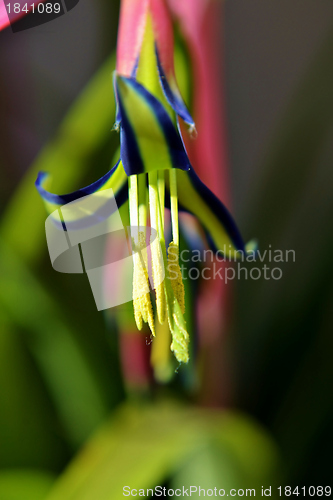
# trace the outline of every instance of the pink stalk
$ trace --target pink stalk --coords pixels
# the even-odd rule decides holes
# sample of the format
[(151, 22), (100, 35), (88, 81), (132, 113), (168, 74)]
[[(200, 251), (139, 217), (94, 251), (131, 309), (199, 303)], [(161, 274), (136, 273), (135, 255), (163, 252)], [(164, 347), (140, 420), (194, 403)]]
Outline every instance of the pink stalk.
[(180, 97), (175, 77), (174, 64), (174, 44), (172, 23), (169, 10), (167, 7), (165, 0), (121, 0), (121, 7), (117, 46), (117, 71), (121, 74), (128, 77), (132, 76), (133, 70), (137, 64), (144, 35), (148, 15), (151, 16), (155, 40), (159, 56), (160, 62), (170, 87), (174, 93)]
[(143, 0), (139, 1), (135, 0), (123, 0), (121, 3), (120, 18), (119, 22), (117, 46), (117, 71), (124, 76), (131, 76), (134, 67), (139, 56), (141, 46), (144, 32), (149, 4), (149, 0)]
[(167, 75), (174, 75), (173, 54), (173, 33), (170, 15), (164, 0), (122, 0), (121, 5), (120, 17), (117, 46), (117, 71), (124, 76), (130, 76), (138, 59), (145, 31), (147, 17), (150, 13), (152, 19), (154, 34), (161, 62)]
[[(223, 57), (223, 38), (222, 31), (223, 9), (222, 2), (211, 0), (168, 0), (170, 7), (179, 21), (190, 52), (193, 71), (193, 112), (198, 134), (196, 140), (188, 140), (185, 131), (184, 136), (191, 162), (201, 178), (216, 195), (230, 208), (230, 199), (226, 115), (224, 95), (224, 82), (221, 64)], [(220, 334), (226, 330), (230, 312), (231, 299), (230, 294), (232, 288), (220, 279), (216, 278), (204, 282), (197, 303), (197, 317), (200, 347), (207, 359), (205, 379), (203, 383), (202, 393), (206, 404), (225, 405), (230, 398), (230, 383), (225, 353), (225, 336)]]
[(223, 42), (222, 30), (223, 8), (222, 2), (218, 2), (214, 0), (168, 0), (172, 10), (179, 20), (191, 55), (193, 72), (194, 108), (194, 114), (198, 136), (195, 141), (187, 141), (192, 164), (201, 178), (216, 195), (229, 207), (230, 201), (227, 141), (227, 133), (225, 117), (224, 82), (221, 65)]

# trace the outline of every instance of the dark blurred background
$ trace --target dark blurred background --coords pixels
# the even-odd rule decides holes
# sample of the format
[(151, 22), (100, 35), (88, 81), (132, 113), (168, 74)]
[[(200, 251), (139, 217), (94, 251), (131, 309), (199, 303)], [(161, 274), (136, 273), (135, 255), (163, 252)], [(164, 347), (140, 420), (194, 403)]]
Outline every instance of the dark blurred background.
[[(332, 423), (333, 406), (332, 319), (333, 269), (331, 260), (333, 204), (332, 192), (333, 116), (333, 4), (325, 0), (274, 0), (267, 2), (256, 0), (226, 0), (221, 28), (225, 33), (225, 46), (221, 48), (221, 57), (225, 58), (227, 117), (234, 212), (246, 239), (256, 235), (262, 248), (293, 249), (296, 253), (296, 262), (282, 263), (283, 279), (276, 281), (240, 281), (236, 288), (236, 307), (232, 338), (236, 406), (257, 418), (273, 435), (282, 453), (284, 485), (326, 485), (332, 483), (331, 454), (333, 447)], [(0, 33), (1, 134), (0, 207), (4, 212), (20, 180), (47, 141), (52, 138), (71, 104), (115, 46), (119, 6), (117, 1), (81, 0), (72, 11), (48, 24), (14, 34), (8, 29)], [(117, 344), (108, 338), (110, 353), (104, 352), (103, 321), (91, 312), (91, 323), (80, 327), (96, 329), (96, 341), (93, 353), (83, 339), (82, 349), (87, 352), (104, 392), (105, 413), (123, 399), (122, 383), (117, 390), (107, 388), (107, 379), (120, 380), (116, 361)], [(32, 395), (36, 402), (47, 400), (45, 413), (38, 424), (45, 427), (45, 445), (60, 449), (50, 457), (49, 468), (60, 471), (71, 455), (71, 450), (52, 413), (53, 402), (49, 402), (46, 388), (37, 380)], [(32, 457), (28, 442), (25, 451), (17, 451), (23, 443), (14, 429), (17, 450), (11, 445), (11, 454), (0, 456), (0, 466), (46, 464), (48, 453), (42, 448)], [(28, 371), (37, 379), (35, 362), (30, 356), (31, 344), (23, 335), (20, 349), (29, 366)], [(75, 276), (69, 285), (68, 296), (82, 286), (83, 281)], [(55, 277), (54, 294), (60, 297), (63, 284), (60, 277)], [(30, 425), (32, 443), (34, 425), (26, 415), (20, 431)], [(110, 150), (106, 146), (98, 152), (97, 159), (107, 159)], [(0, 442), (8, 444), (5, 417)], [(88, 297), (89, 289), (79, 292)], [(47, 263), (46, 250), (42, 262)]]

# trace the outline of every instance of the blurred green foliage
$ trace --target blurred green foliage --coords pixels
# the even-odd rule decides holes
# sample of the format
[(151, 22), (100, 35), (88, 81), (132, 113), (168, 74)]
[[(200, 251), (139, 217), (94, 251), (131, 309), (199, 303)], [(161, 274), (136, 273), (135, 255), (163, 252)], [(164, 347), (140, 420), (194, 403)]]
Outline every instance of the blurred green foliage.
[(333, 239), (330, 227), (333, 216), (333, 180), (332, 169), (333, 147), (333, 29), (332, 27), (323, 44), (300, 81), (268, 147), (257, 184), (257, 190), (244, 218), (244, 224), (248, 232), (257, 236), (263, 249), (274, 248), (295, 251), (296, 259), (282, 264), (283, 278), (278, 281), (241, 281), (238, 287), (236, 335), (237, 339), (238, 373), (240, 385), (239, 400), (243, 408), (255, 415), (271, 428), (283, 451), (286, 482), (292, 478), (293, 484), (324, 484), (331, 476), (332, 419), (333, 415), (332, 311), (333, 269), (331, 258)]
[[(193, 484), (199, 484), (204, 487), (199, 478), (203, 480), (210, 474), (208, 487), (222, 485), (226, 488), (241, 488), (246, 484), (248, 488), (259, 488), (263, 484), (272, 484), (277, 465), (277, 455), (275, 446), (257, 425), (240, 415), (219, 411), (196, 409), (177, 404), (170, 401), (148, 405), (136, 405), (126, 404), (117, 411), (110, 422), (106, 424), (81, 452), (47, 498), (49, 500), (89, 500), (97, 497), (101, 500), (107, 500), (121, 497), (124, 485), (140, 490), (160, 485), (171, 478), (175, 487), (189, 486)], [(192, 468), (191, 462), (201, 460), (201, 476), (196, 476), (196, 470)], [(214, 454), (214, 468), (202, 460), (208, 454)], [(258, 451), (254, 458), (253, 451), (255, 446)]]
[(0, 473), (0, 498), (3, 500), (44, 500), (52, 486), (55, 478), (49, 473), (32, 470), (26, 469), (28, 470), (15, 470), (5, 471)]

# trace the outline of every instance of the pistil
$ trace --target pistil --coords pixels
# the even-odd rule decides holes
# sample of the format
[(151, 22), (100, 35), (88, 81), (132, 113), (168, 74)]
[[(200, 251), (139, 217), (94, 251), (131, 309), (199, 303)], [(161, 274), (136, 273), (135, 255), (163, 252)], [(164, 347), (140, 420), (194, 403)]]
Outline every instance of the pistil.
[(157, 235), (152, 235), (151, 248), (153, 280), (156, 294), (156, 306), (158, 319), (161, 324), (164, 324), (166, 313), (166, 306), (164, 286), (163, 282), (165, 277), (165, 270), (161, 245), (163, 245), (164, 240), (164, 236), (160, 221), (160, 216), (161, 212), (160, 208), (158, 182), (158, 175), (156, 171), (149, 173), (149, 192), (150, 214), (150, 221), (152, 229), (156, 231)]

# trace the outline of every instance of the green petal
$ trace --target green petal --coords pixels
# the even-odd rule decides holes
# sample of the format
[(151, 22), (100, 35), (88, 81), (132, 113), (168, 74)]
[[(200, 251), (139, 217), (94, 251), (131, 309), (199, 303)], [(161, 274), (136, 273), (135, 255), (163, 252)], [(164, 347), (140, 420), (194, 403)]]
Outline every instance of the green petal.
[(177, 184), (180, 209), (191, 213), (200, 221), (208, 236), (209, 242), (215, 251), (221, 251), (227, 258), (234, 259), (240, 258), (243, 253), (256, 252), (256, 242), (252, 241), (246, 246), (244, 242), (235, 222), (223, 203), (211, 192), (199, 178), (192, 167), (188, 172), (177, 171)]

